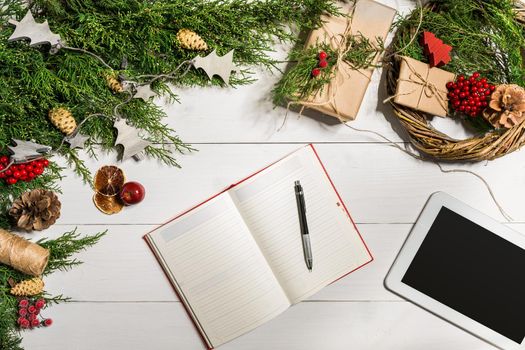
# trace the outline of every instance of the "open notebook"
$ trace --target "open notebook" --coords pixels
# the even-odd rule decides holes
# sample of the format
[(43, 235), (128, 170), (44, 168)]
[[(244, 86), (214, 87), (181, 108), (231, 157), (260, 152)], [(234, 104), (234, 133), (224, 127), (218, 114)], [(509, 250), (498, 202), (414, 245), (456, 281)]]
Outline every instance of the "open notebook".
[[(210, 350), (249, 331), (282, 313), (292, 305), (309, 297), (327, 285), (371, 261), (372, 257), (330, 180), (312, 145), (308, 145), (215, 196), (146, 235), (145, 238), (155, 254)], [(304, 191), (313, 257), (313, 271), (308, 271), (304, 260), (294, 185), (294, 180), (300, 180)]]

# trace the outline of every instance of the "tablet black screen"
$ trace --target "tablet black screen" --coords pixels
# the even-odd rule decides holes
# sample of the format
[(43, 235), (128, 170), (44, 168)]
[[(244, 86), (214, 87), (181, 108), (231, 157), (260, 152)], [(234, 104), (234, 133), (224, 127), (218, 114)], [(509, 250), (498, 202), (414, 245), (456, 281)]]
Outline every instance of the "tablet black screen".
[(404, 276), (402, 282), (510, 339), (521, 344), (525, 336), (525, 250), (513, 244), (443, 206)]

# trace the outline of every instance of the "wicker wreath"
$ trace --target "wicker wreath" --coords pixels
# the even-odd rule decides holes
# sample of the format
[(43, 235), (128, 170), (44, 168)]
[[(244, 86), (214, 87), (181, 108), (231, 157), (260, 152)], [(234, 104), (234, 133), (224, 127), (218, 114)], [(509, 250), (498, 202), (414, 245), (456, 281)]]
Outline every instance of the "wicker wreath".
[[(394, 113), (408, 133), (412, 144), (421, 152), (439, 160), (458, 161), (473, 161), (492, 160), (519, 149), (525, 142), (525, 120), (508, 129), (497, 129), (477, 136), (462, 140), (455, 139), (435, 129), (428, 121), (432, 116), (426, 113), (409, 108), (396, 103), (390, 98)], [(401, 59), (392, 54), (386, 64), (387, 73), (386, 77), (387, 91), (390, 96), (395, 95), (397, 86)], [(516, 12), (516, 20), (520, 25), (525, 26), (523, 4), (517, 0), (515, 4)], [(393, 48), (399, 35), (417, 35), (417, 28), (404, 28), (397, 31), (393, 40)], [(434, 4), (428, 3), (426, 7), (431, 8)], [(411, 16), (420, 16), (414, 11)]]

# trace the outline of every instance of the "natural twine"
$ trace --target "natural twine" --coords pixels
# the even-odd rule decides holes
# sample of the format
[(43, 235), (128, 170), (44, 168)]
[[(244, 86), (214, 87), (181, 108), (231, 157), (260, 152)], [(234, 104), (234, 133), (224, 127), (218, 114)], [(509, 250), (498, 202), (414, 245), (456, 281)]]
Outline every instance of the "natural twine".
[(49, 259), (50, 251), (19, 236), (2, 229), (0, 229), (0, 263), (6, 264), (23, 273), (33, 276), (41, 276), (46, 268)]
[[(423, 112), (399, 105), (390, 100), (394, 114), (408, 133), (411, 143), (421, 152), (439, 160), (456, 161), (475, 161), (492, 160), (517, 150), (525, 144), (525, 120), (509, 129), (498, 129), (473, 137), (462, 140), (457, 140), (433, 128), (427, 121), (428, 115)], [(387, 73), (386, 77), (387, 83), (387, 88), (389, 95), (394, 95), (397, 87), (399, 72), (399, 60), (393, 55), (389, 55), (390, 60), (386, 61)], [(525, 27), (524, 15), (525, 11), (521, 2), (515, 1), (516, 20)], [(418, 31), (413, 28), (404, 28), (404, 32), (397, 31), (394, 43), (398, 36), (408, 33), (412, 35), (417, 35)], [(421, 17), (424, 8), (420, 8), (419, 12)], [(427, 3), (427, 7), (433, 6), (432, 3)]]
[[(422, 86), (423, 92), (428, 98), (435, 97), (445, 112), (448, 110), (448, 100), (443, 96), (446, 96), (447, 92), (438, 88), (434, 83), (428, 81), (428, 78), (422, 76), (410, 63), (405, 57), (401, 57), (401, 59), (406, 65), (409, 69), (411, 73), (407, 79), (398, 78), (398, 82), (403, 81)], [(419, 89), (414, 89), (410, 91), (403, 93), (397, 93), (389, 97), (382, 102), (384, 103), (389, 102), (400, 96), (410, 95)], [(418, 97), (417, 106), (419, 106), (421, 100), (422, 94)]]

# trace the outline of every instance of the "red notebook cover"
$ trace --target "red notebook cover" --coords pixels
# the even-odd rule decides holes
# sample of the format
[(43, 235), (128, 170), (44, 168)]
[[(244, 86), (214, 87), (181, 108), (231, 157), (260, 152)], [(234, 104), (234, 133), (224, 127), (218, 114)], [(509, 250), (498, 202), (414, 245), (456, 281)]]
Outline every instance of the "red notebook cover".
[[(229, 186), (205, 200), (176, 216), (154, 229), (145, 234), (143, 237), (146, 242), (161, 265), (161, 257), (157, 255), (157, 254), (151, 243), (147, 238), (148, 234), (153, 232), (172, 221), (181, 217), (211, 200), (216, 197), (256, 175), (288, 156), (287, 155), (239, 181)], [(331, 283), (333, 283), (343, 278), (349, 274), (359, 269), (373, 261), (374, 259), (370, 251), (349, 212), (326, 169), (319, 156), (313, 144), (310, 144), (304, 147), (311, 147), (324, 172), (333, 188), (339, 200), (352, 223), (370, 258), (368, 261), (338, 278)], [(163, 270), (167, 279), (172, 286), (179, 299), (186, 310), (190, 319), (191, 319), (205, 346), (210, 350), (215, 348), (208, 346), (208, 342), (204, 334), (201, 333), (197, 324), (197, 320), (194, 319), (187, 305), (183, 302), (183, 298), (179, 293), (164, 269)]]

